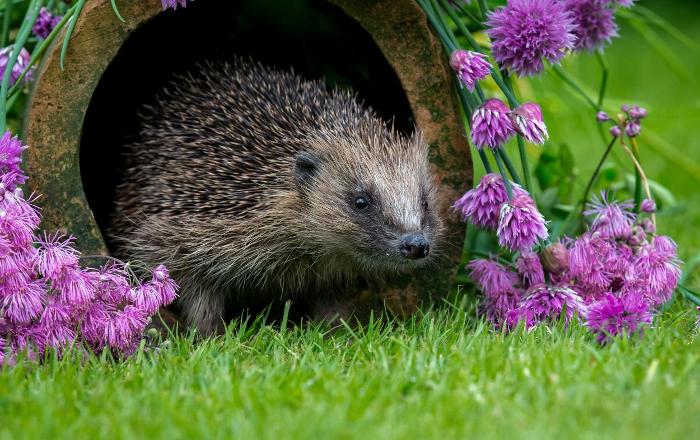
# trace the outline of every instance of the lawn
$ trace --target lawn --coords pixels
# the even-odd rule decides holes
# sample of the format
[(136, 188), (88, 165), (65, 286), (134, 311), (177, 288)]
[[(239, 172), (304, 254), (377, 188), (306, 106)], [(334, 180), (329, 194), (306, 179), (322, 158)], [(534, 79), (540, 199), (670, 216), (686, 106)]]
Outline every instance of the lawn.
[[(51, 360), (42, 365), (21, 365), (0, 370), (0, 438), (157, 438), (515, 438), (700, 438), (700, 340), (695, 323), (697, 314), (687, 302), (676, 301), (641, 338), (621, 339), (603, 348), (579, 325), (512, 332), (508, 335), (496, 333), (457, 304), (448, 304), (408, 322), (331, 333), (317, 326), (283, 329), (252, 323), (232, 323), (226, 336), (196, 344), (186, 337), (173, 338), (154, 353), (140, 354), (126, 362), (117, 363), (99, 358)], [(651, 110), (640, 139), (642, 159), (650, 177), (672, 189), (678, 203), (659, 214), (660, 231), (678, 240), (681, 257), (688, 260), (700, 251), (700, 164), (700, 142), (695, 133), (700, 123), (700, 55), (662, 33), (672, 57), (655, 50), (635, 27), (622, 20), (621, 36), (605, 51), (611, 74), (606, 109), (611, 111), (624, 102), (638, 102)], [(552, 140), (567, 142), (575, 154), (580, 175), (588, 176), (604, 147), (596, 129), (591, 110), (554, 75), (547, 74), (519, 86), (522, 95), (541, 102)], [(700, 41), (700, 5), (694, 1), (641, 1), (662, 15), (695, 41)], [(594, 57), (583, 55), (564, 64), (593, 96), (597, 91), (599, 71)], [(700, 288), (700, 276), (690, 277), (690, 287)]]

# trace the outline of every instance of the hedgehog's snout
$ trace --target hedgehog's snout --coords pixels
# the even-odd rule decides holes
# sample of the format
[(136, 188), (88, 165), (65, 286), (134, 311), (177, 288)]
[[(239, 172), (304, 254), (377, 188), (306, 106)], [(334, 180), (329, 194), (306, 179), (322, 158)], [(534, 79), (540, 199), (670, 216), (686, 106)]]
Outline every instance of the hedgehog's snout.
[(422, 233), (418, 233), (414, 234), (407, 234), (402, 237), (400, 247), (401, 254), (405, 257), (412, 260), (424, 258), (429, 254), (429, 242)]

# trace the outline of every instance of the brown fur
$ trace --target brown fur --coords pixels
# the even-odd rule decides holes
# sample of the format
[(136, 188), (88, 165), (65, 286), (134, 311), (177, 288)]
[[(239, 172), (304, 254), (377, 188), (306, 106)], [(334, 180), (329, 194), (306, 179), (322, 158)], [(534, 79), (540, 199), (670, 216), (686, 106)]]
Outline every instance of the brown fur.
[[(108, 231), (118, 256), (151, 264), (165, 263), (182, 287), (178, 303), (186, 324), (206, 334), (219, 330), (227, 307), (250, 300), (319, 296), (325, 298), (358, 280), (412, 268), (433, 258), (438, 249), (441, 223), (437, 213), (434, 181), (428, 171), (427, 147), (419, 134), (407, 139), (394, 131), (347, 93), (328, 90), (323, 83), (303, 80), (291, 73), (277, 72), (249, 62), (238, 61), (234, 64), (203, 65), (198, 73), (177, 77), (144, 114), (141, 139), (126, 149), (127, 168), (117, 189), (116, 212)], [(397, 251), (401, 235), (420, 231), (431, 242), (430, 258), (410, 262)], [(370, 199), (370, 207), (360, 212), (353, 205), (358, 194)]]

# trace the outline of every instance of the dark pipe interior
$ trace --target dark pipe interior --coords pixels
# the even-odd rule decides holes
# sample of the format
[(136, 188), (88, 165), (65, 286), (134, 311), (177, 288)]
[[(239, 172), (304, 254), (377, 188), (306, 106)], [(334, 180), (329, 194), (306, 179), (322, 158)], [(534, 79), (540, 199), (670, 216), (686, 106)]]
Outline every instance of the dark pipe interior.
[(323, 0), (269, 0), (262, 2), (255, 0), (205, 0), (192, 2), (185, 8), (160, 14), (137, 31), (127, 40), (103, 76), (92, 98), (85, 119), (81, 141), (81, 173), (86, 196), (101, 228), (111, 214), (113, 194), (121, 172), (120, 147), (138, 135), (137, 110), (149, 102), (175, 72), (185, 71), (201, 60), (226, 60), (236, 55), (249, 56), (267, 65), (282, 69), (291, 68), (306, 78), (325, 78), (327, 83), (354, 90), (360, 98), (388, 121), (394, 119), (397, 129), (410, 134), (414, 124), (408, 101), (395, 73), (369, 35), (354, 20)]

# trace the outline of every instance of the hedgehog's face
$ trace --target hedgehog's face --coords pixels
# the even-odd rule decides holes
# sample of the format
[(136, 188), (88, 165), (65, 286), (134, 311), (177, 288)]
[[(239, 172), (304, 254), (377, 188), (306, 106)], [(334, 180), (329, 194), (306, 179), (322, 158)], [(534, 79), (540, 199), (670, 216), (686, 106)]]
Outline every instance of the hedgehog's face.
[(318, 255), (346, 255), (368, 269), (385, 270), (417, 265), (432, 260), (439, 246), (441, 223), (438, 213), (434, 181), (428, 169), (427, 148), (421, 138), (411, 140), (394, 140), (397, 144), (370, 147), (342, 146), (297, 154), (294, 174), (301, 197), (302, 206), (299, 213), (308, 227), (309, 237), (305, 237), (306, 242), (320, 247)]

